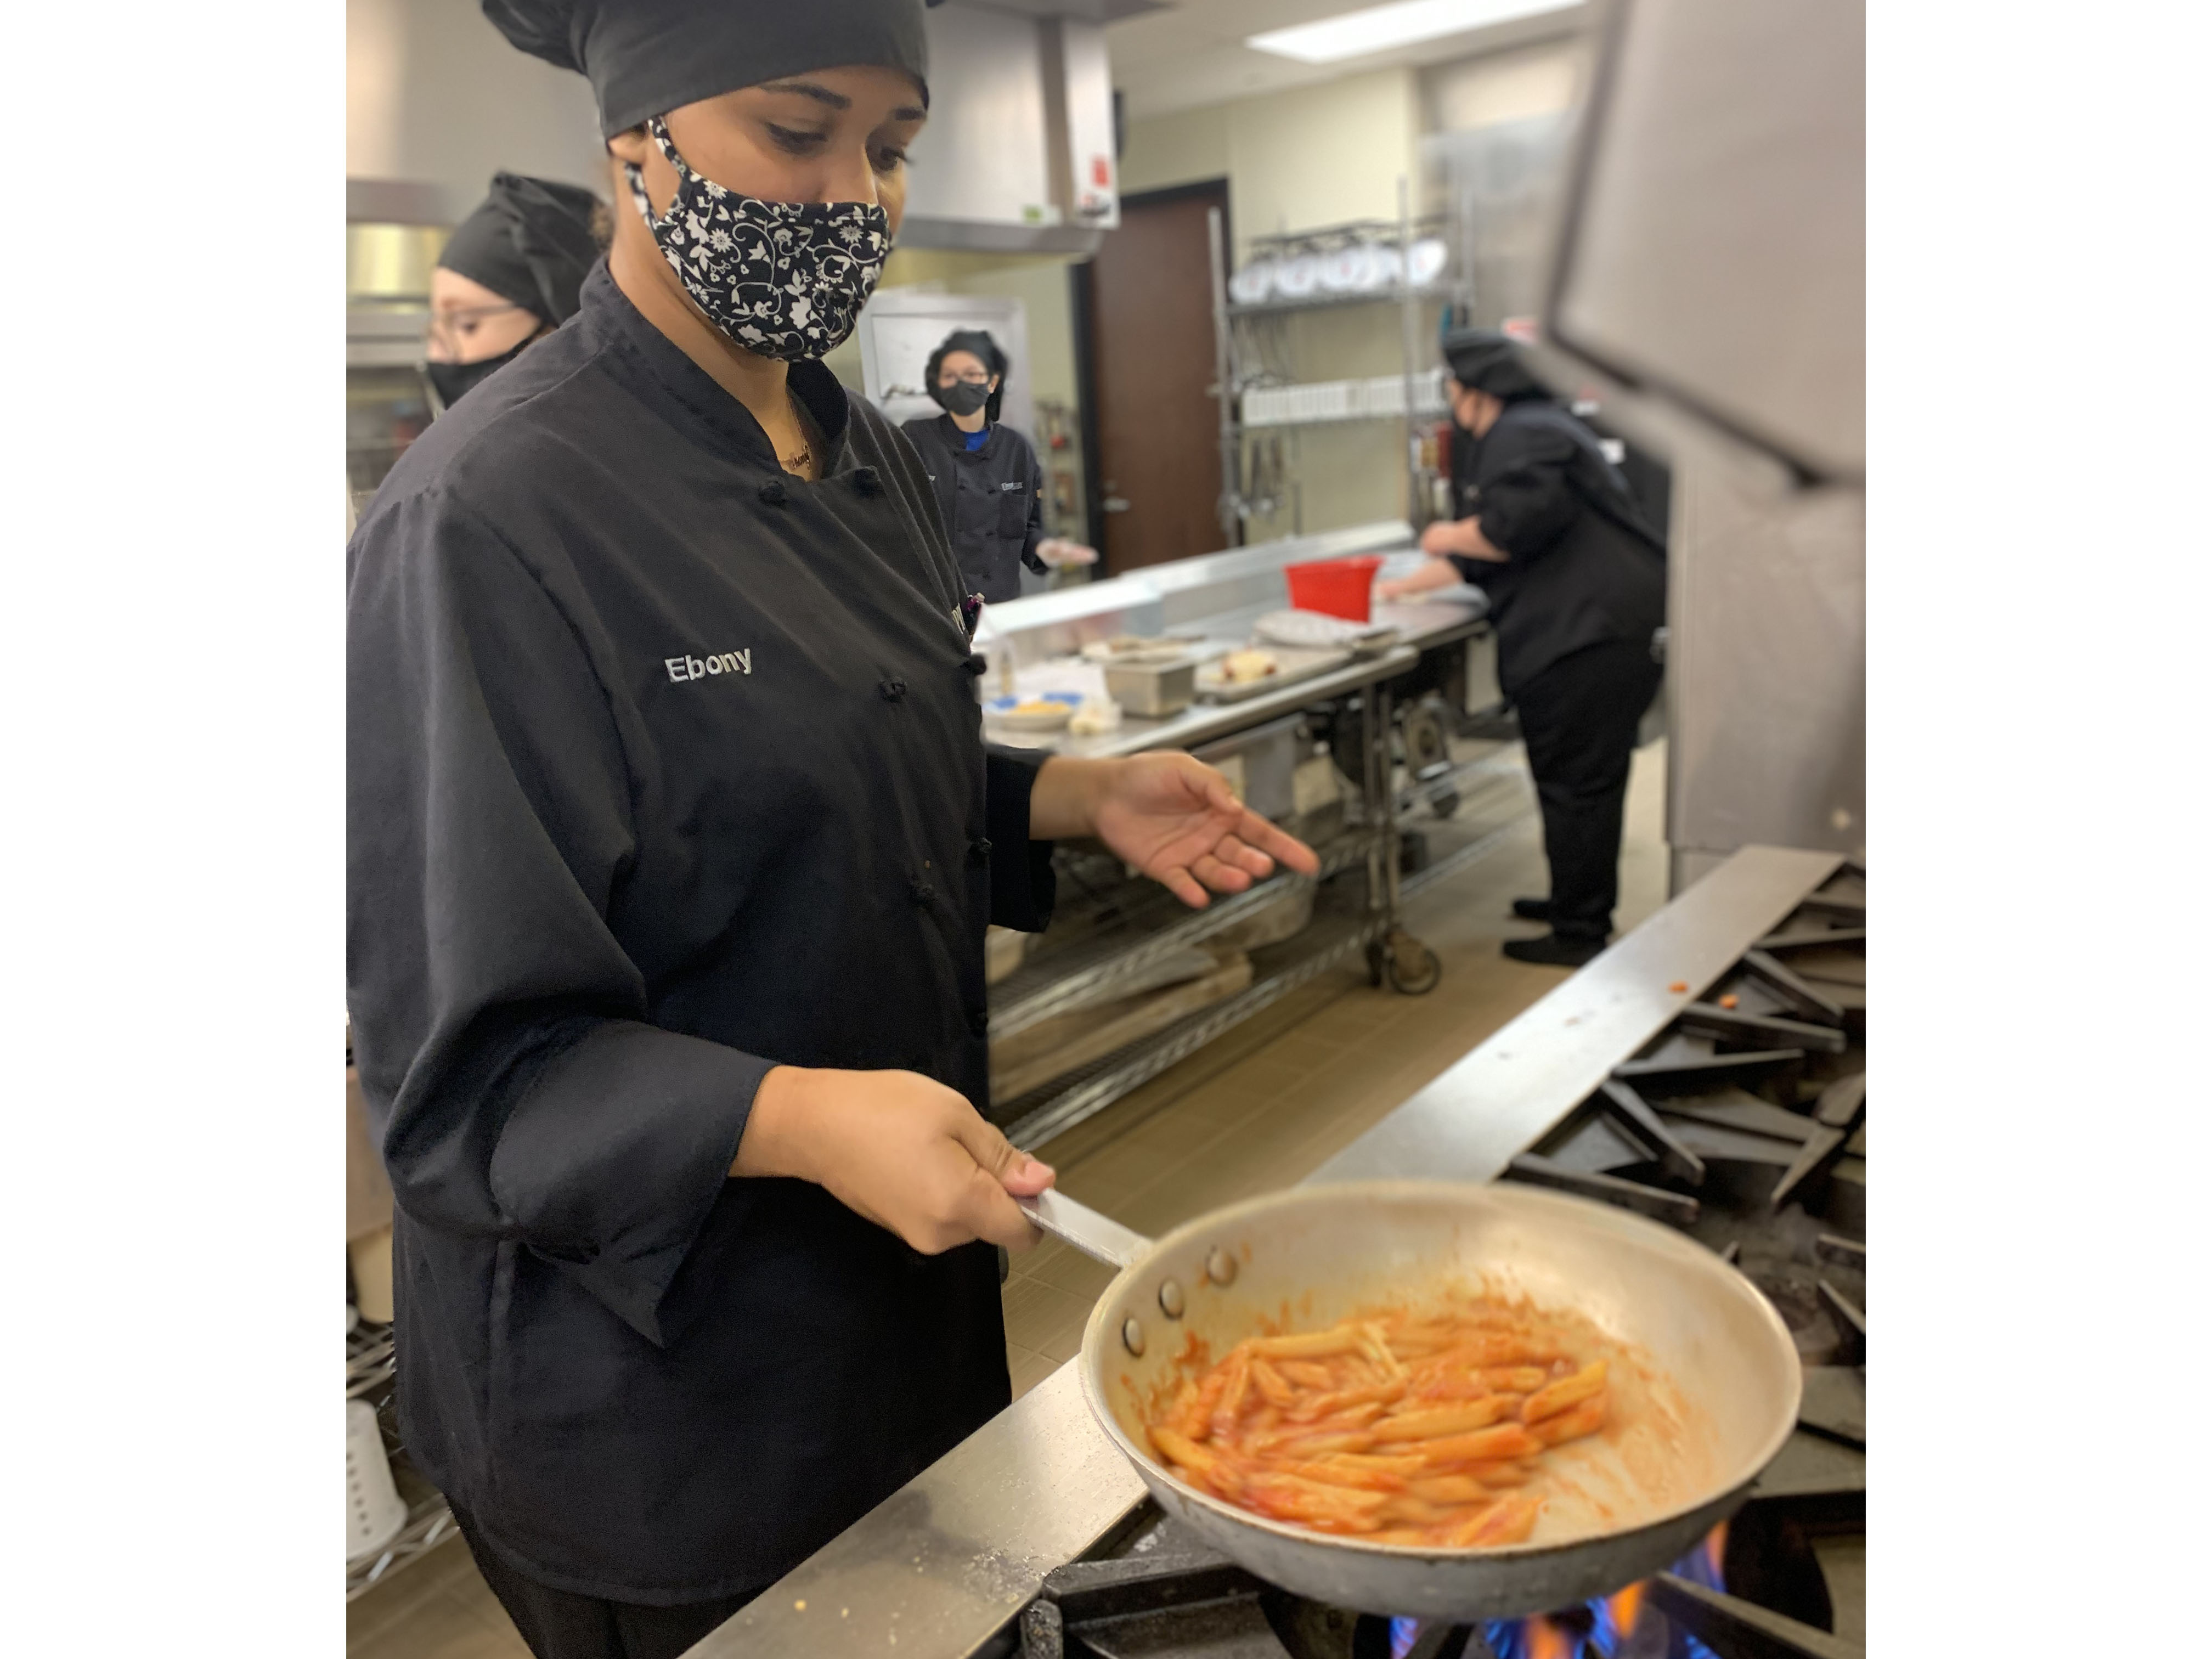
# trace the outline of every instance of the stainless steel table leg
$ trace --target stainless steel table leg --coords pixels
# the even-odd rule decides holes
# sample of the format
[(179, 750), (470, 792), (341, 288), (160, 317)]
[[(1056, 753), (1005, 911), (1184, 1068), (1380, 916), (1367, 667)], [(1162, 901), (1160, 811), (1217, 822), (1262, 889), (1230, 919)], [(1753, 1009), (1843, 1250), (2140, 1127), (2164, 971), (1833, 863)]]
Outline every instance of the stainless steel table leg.
[(1424, 994), (1433, 989), (1441, 978), (1441, 963), (1431, 950), (1404, 931), (1401, 925), (1401, 847), (1396, 824), (1397, 793), (1391, 746), (1391, 701), (1387, 686), (1380, 681), (1369, 687), (1362, 700), (1365, 783), (1365, 814), (1371, 833), (1367, 905), (1376, 933), (1367, 949), (1370, 985), (1386, 984), (1403, 994)]
[(1368, 701), (1372, 703), (1376, 744), (1374, 761), (1376, 774), (1379, 826), (1384, 876), (1384, 905), (1389, 926), (1395, 929), (1400, 921), (1400, 845), (1395, 824), (1397, 796), (1391, 744), (1390, 696), (1387, 685), (1379, 683), (1371, 688)]

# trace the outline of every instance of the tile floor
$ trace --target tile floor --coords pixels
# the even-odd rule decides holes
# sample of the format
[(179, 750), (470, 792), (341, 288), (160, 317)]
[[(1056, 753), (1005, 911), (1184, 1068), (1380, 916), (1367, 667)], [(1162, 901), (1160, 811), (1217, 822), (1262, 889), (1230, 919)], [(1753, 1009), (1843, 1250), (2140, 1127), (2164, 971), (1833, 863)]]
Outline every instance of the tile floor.
[[(1429, 996), (1411, 999), (1368, 987), (1363, 969), (1349, 969), (1320, 978), (1040, 1151), (1067, 1192), (1144, 1231), (1158, 1233), (1206, 1209), (1291, 1182), (1318, 1164), (1562, 980), (1562, 971), (1521, 965), (1498, 956), (1498, 941), (1540, 931), (1509, 917), (1510, 897), (1546, 890), (1540, 834), (1533, 811), (1485, 859), (1416, 894), (1407, 903), (1407, 926), (1443, 958), (1444, 980)], [(528, 1659), (528, 1652), (457, 1540), (439, 1549), (349, 1606), (349, 1659)], [(1110, 1274), (1060, 1243), (1049, 1241), (1019, 1259), (1005, 1291), (1008, 1357), (1017, 1395), (1076, 1354), (1085, 1318)], [(1627, 809), (1618, 928), (1628, 930), (1664, 903), (1663, 741), (1637, 753)]]

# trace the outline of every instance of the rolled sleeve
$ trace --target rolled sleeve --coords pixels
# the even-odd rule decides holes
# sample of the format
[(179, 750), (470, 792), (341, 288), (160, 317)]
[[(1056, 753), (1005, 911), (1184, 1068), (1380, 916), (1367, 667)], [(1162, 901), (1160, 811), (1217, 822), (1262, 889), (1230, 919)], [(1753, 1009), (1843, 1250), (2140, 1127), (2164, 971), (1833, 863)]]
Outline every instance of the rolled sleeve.
[(489, 1188), (499, 1209), (533, 1251), (562, 1264), (569, 1275), (649, 1341), (666, 1342), (660, 1311), (671, 1286), (724, 1188), (758, 1086), (773, 1063), (712, 1042), (630, 1022), (602, 1021), (541, 1072), (511, 1109), (490, 1158)]
[(1042, 932), (1048, 926), (1056, 895), (1050, 842), (1030, 838), (1030, 799), (1037, 774), (1050, 755), (998, 745), (987, 745), (986, 834), (993, 848), (988, 858), (992, 921), (995, 925), (1024, 932)]

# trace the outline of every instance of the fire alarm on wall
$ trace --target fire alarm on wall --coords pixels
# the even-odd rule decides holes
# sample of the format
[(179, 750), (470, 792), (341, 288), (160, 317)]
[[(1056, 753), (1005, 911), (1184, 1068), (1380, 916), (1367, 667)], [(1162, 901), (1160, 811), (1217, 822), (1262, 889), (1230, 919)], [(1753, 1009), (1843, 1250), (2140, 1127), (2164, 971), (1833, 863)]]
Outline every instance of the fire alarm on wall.
[(1103, 155), (1096, 155), (1091, 158), (1091, 180), (1093, 185), (1102, 189), (1110, 187), (1112, 180), (1109, 158)]

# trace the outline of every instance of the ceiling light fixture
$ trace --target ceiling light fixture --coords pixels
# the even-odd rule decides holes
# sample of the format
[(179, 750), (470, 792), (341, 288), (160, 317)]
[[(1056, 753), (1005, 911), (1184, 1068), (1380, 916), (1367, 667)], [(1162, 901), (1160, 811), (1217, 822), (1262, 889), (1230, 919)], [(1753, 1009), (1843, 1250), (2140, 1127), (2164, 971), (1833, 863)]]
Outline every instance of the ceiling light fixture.
[(1398, 0), (1395, 2), (1249, 37), (1244, 44), (1254, 49), (1310, 64), (1331, 63), (1468, 32), (1488, 26), (1573, 7), (1581, 0)]

